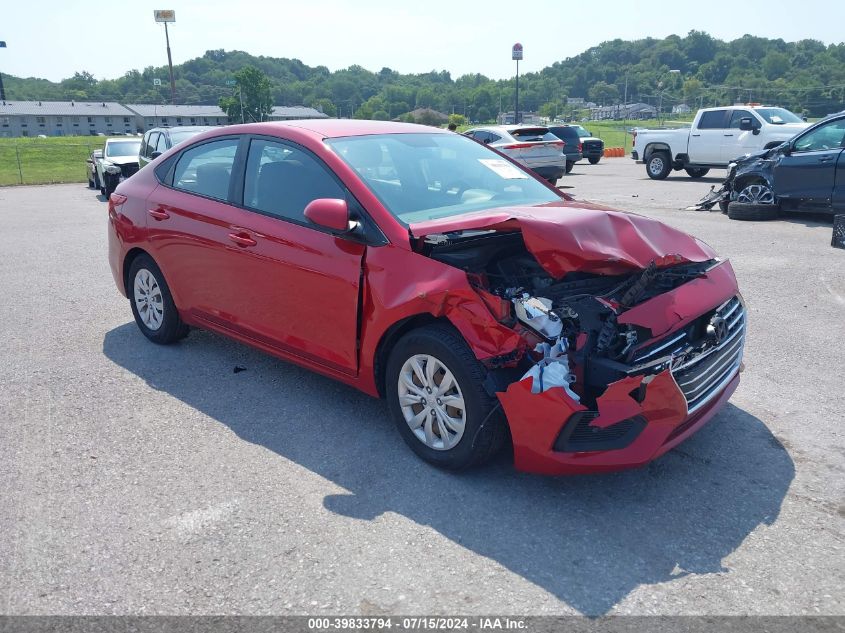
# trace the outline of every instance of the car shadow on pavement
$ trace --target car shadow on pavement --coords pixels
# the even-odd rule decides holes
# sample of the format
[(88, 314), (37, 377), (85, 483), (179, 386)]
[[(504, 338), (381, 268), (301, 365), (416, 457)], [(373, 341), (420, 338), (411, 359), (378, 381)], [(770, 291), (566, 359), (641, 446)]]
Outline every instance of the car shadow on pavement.
[(143, 379), (153, 389), (165, 392), (233, 430), (242, 440), (261, 445), (349, 491), (323, 500), (325, 510), (367, 522), (388, 511), (433, 529), (455, 543), (497, 563), (547, 591), (583, 614), (604, 615), (638, 586), (667, 582), (691, 574), (732, 573), (724, 562), (758, 526), (773, 524), (795, 473), (793, 460), (762, 421), (731, 404), (688, 442), (643, 469), (605, 475), (551, 478), (517, 473), (506, 456), (485, 467), (461, 474), (442, 472), (419, 460), (404, 444), (388, 416), (386, 405), (353, 389), (210, 333), (194, 330), (184, 342), (167, 348), (150, 344), (131, 322), (106, 333), (102, 349), (108, 359)]

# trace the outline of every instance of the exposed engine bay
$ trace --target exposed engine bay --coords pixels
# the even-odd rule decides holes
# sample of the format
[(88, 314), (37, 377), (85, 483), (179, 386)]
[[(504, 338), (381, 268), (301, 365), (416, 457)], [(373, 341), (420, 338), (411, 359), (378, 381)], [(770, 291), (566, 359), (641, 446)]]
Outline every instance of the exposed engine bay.
[(633, 373), (657, 373), (654, 365), (638, 368), (638, 359), (655, 337), (647, 328), (619, 322), (619, 317), (628, 310), (647, 300), (699, 277), (720, 262), (716, 259), (700, 262), (689, 262), (678, 257), (678, 263), (662, 262), (660, 268), (653, 260), (646, 268), (619, 275), (605, 275), (573, 271), (558, 279), (551, 276), (527, 249), (521, 233), (517, 231), (476, 230), (428, 235), (419, 246), (426, 256), (467, 272), (472, 285), (501, 300), (500, 321), (519, 333), (533, 351), (520, 362), (519, 367), (534, 379), (534, 393), (556, 386), (563, 387), (574, 400), (591, 407), (609, 384)]

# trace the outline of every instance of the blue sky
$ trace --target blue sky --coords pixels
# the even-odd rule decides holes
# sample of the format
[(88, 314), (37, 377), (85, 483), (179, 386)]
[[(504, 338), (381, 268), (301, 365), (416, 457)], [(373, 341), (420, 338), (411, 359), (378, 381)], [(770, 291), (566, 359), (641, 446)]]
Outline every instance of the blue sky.
[(202, 55), (208, 49), (242, 50), (258, 55), (298, 58), (309, 66), (324, 65), (333, 70), (355, 64), (377, 71), (384, 65), (404, 73), (449, 70), (454, 78), (466, 73), (479, 72), (495, 79), (513, 76), (510, 47), (519, 40), (526, 49), (520, 71), (530, 72), (577, 54), (605, 40), (682, 35), (693, 29), (703, 30), (720, 39), (733, 39), (746, 33), (791, 41), (810, 37), (830, 44), (845, 41), (845, 0), (775, 0), (650, 2), (600, 0), (595, 2), (537, 1), (532, 3), (492, 0), (481, 2), (383, 0), (329, 0), (256, 2), (247, 0), (126, 0), (91, 2), (46, 0), (31, 6), (24, 2), (7, 2), (0, 12), (0, 40), (8, 41), (8, 49), (0, 49), (0, 73), (58, 80), (85, 69), (98, 78), (115, 78), (133, 68), (167, 64), (163, 28), (153, 21), (153, 9), (176, 9), (177, 22), (170, 28), (174, 64)]

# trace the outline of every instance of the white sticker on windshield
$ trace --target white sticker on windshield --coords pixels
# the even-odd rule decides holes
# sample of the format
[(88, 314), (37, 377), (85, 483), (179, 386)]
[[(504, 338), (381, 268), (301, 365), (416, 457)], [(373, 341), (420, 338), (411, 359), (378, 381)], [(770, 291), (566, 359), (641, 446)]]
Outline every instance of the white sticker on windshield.
[(783, 119), (777, 115), (771, 115), (770, 119), (772, 123), (782, 123)]
[(512, 164), (502, 159), (478, 159), (480, 163), (488, 168), (504, 179), (527, 179), (528, 175), (520, 170)]

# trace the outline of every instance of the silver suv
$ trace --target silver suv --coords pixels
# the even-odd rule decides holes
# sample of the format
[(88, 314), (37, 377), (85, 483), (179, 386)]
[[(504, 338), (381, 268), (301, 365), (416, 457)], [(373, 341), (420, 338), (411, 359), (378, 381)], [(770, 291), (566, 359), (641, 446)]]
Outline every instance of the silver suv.
[(565, 173), (567, 159), (564, 153), (565, 142), (550, 132), (548, 128), (541, 126), (516, 125), (478, 127), (467, 130), (464, 134), (501, 152), (533, 171), (538, 175), (554, 185)]

